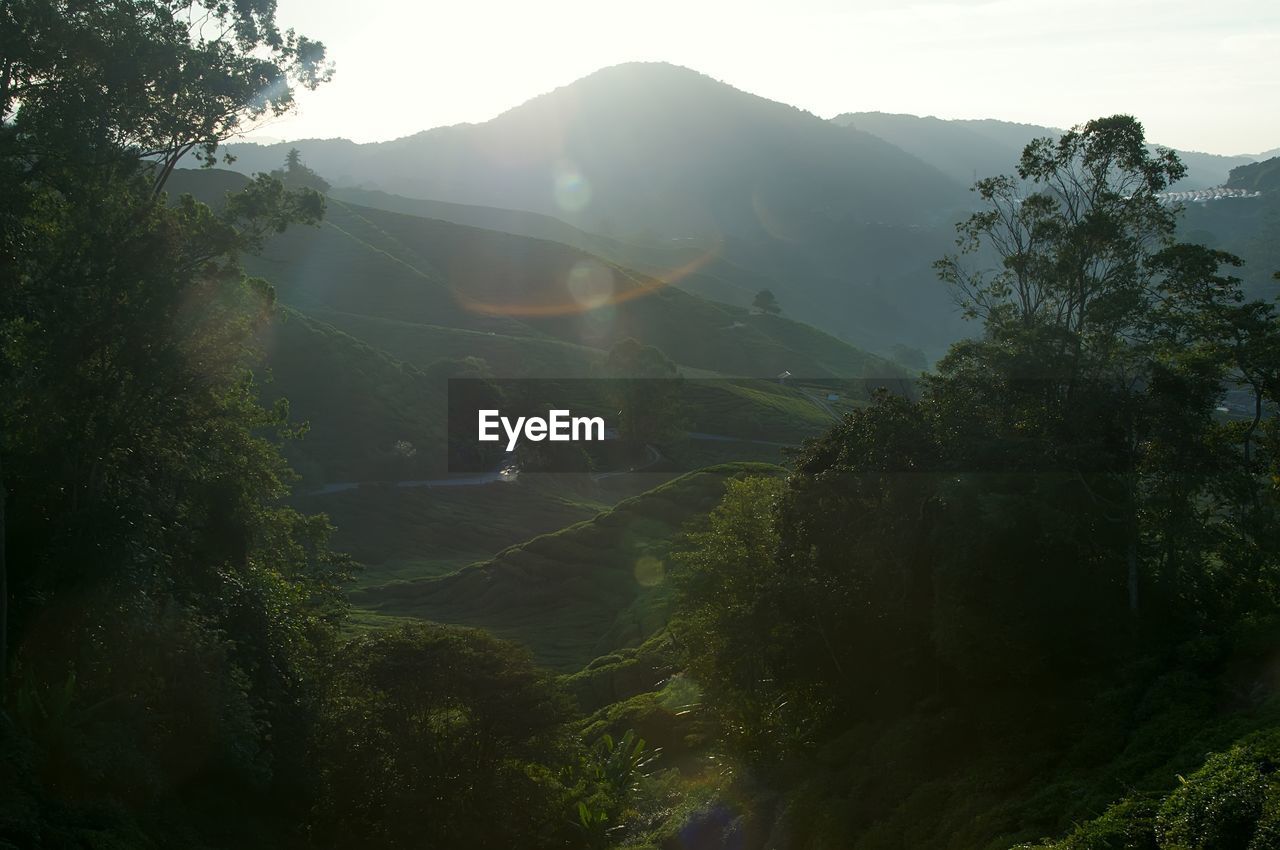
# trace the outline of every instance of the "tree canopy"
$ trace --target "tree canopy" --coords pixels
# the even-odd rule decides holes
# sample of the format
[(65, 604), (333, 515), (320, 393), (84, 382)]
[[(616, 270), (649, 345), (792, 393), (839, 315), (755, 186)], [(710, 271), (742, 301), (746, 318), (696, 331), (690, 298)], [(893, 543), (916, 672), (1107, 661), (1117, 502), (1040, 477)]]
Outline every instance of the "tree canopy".
[[(1178, 212), (1156, 196), (1184, 172), (1174, 153), (1147, 147), (1138, 121), (1115, 115), (1027, 146), (1015, 176), (981, 179), (975, 188), (984, 207), (958, 226), (960, 253), (940, 260), (938, 270), (969, 314), (982, 322), (980, 336), (955, 344), (912, 397), (885, 393), (800, 449), (785, 488), (762, 483), (732, 489), (705, 529), (690, 536), (681, 572), (676, 632), (731, 741), (764, 774), (795, 783), (807, 768), (807, 796), (848, 794), (841, 777), (880, 752), (866, 736), (900, 734), (935, 740), (949, 756), (974, 765), (1011, 735), (1059, 753), (1032, 706), (1071, 706), (1083, 716), (1100, 711), (1081, 692), (1144, 670), (1168, 668), (1170, 648), (1210, 636), (1228, 643), (1240, 627), (1280, 615), (1280, 502), (1274, 480), (1277, 316), (1271, 303), (1244, 301), (1234, 256), (1174, 239)], [(869, 829), (876, 815), (851, 805), (839, 830)], [(1248, 410), (1228, 406), (1227, 392), (1248, 394)], [(999, 734), (984, 720), (995, 715), (1007, 724)], [(910, 775), (912, 755), (894, 773)]]

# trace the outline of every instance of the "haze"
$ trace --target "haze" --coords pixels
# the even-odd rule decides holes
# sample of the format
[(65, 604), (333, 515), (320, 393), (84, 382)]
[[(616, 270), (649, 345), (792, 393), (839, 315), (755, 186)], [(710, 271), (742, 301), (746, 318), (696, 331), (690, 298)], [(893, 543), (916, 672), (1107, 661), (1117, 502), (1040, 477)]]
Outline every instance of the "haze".
[(1136, 2), (1029, 0), (983, 0), (913, 4), (803, 0), (785, 3), (657, 0), (642, 5), (575, 1), (530, 4), (505, 0), (479, 4), (409, 4), (372, 0), (355, 5), (324, 0), (280, 0), (280, 19), (327, 44), (338, 71), (333, 83), (300, 97), (298, 113), (259, 127), (248, 139), (345, 138), (370, 142), (399, 137), (437, 126), (486, 120), (524, 101), (609, 65), (632, 61), (666, 61), (692, 68), (745, 90), (829, 117), (842, 112), (879, 110), (952, 118), (991, 118), (1063, 127), (1103, 114), (1128, 111), (1143, 120), (1149, 138), (1179, 148), (1225, 154), (1255, 153), (1280, 146), (1280, 113), (1269, 107), (1280, 101), (1280, 5), (1271, 0)]

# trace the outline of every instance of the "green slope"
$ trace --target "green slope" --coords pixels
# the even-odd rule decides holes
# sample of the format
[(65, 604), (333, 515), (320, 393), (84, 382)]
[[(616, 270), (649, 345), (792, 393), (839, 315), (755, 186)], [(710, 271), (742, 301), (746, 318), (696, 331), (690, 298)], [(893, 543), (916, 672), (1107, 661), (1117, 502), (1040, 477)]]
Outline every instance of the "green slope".
[[(284, 303), (328, 317), (364, 317), (398, 323), (396, 336), (407, 345), (406, 333), (435, 334), (439, 328), (477, 332), (463, 344), (452, 339), (449, 351), (489, 359), (487, 336), (492, 339), (496, 359), (518, 360), (527, 367), (528, 358), (512, 358), (509, 339), (555, 341), (602, 351), (628, 336), (658, 347), (679, 364), (720, 373), (770, 377), (784, 370), (814, 378), (893, 374), (898, 370), (887, 362), (802, 324), (777, 317), (762, 321), (739, 308), (703, 299), (647, 276), (558, 243), (331, 201), (324, 223), (318, 228), (294, 228), (271, 242), (261, 256), (246, 261), (251, 271), (272, 281)], [(174, 191), (187, 191), (214, 202), (237, 181), (223, 171), (184, 171), (175, 174)], [(405, 358), (408, 347), (394, 353)]]
[(468, 564), (489, 558), (507, 547), (593, 517), (617, 499), (609, 491), (585, 486), (549, 486), (535, 482), (524, 481), (473, 486), (435, 487), (400, 487), (393, 485), (366, 485), (342, 492), (301, 497), (297, 504), (310, 511), (326, 513), (336, 527), (334, 547), (349, 554), (364, 568), (357, 577), (356, 588), (377, 588), (405, 580), (446, 574)]
[(258, 377), (266, 402), (282, 397), (289, 401), (291, 421), (309, 426), (302, 438), (285, 442), (285, 454), (303, 479), (304, 490), (332, 481), (393, 480), (420, 478), (442, 474), (446, 460), (438, 448), (446, 436), (442, 384), (430, 381), (423, 372), (331, 326), (287, 308), (280, 311), (261, 340), (267, 360)]
[[(560, 671), (572, 671), (617, 648), (637, 644), (665, 623), (667, 595), (662, 571), (673, 540), (687, 520), (710, 509), (719, 500), (729, 477), (777, 473), (779, 468), (762, 464), (731, 464), (684, 475), (654, 490), (622, 502), (594, 518), (506, 549), (487, 561), (471, 565), (449, 575), (361, 588), (352, 595), (356, 607), (381, 616), (404, 616), (478, 627), (527, 645), (541, 662)], [(499, 512), (484, 527), (498, 531), (507, 522)]]

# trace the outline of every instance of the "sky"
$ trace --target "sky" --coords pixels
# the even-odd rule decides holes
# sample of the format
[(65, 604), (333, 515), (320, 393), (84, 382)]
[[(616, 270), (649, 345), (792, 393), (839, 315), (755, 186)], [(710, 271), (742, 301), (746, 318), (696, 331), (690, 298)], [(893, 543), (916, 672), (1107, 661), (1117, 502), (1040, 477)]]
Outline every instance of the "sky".
[(482, 121), (603, 67), (631, 61), (664, 61), (689, 67), (738, 88), (827, 117), (850, 111), (885, 111), (953, 118), (990, 118), (1060, 127), (1119, 112), (1134, 114), (1145, 124), (1148, 139), (1176, 148), (1224, 154), (1256, 153), (1280, 146), (1280, 0), (961, 0), (918, 3), (883, 0), (650, 0), (622, 3), (611, 0), (452, 0), (446, 3), (381, 0), (279, 0), (277, 22), (324, 42), (337, 68), (333, 82), (299, 96), (297, 111), (258, 128), (247, 137), (265, 140), (344, 137), (363, 142), (397, 138), (437, 126)]

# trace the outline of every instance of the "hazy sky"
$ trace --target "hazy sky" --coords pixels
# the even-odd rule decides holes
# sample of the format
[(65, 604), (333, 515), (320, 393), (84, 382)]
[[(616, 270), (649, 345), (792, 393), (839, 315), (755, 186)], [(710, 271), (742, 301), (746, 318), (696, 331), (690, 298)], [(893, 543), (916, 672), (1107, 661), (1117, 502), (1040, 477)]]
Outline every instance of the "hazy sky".
[(1180, 148), (1230, 154), (1280, 148), (1280, 0), (961, 0), (917, 3), (882, 0), (651, 0), (624, 3), (612, 0), (462, 0), (404, 3), (391, 0), (279, 0), (278, 21), (326, 43), (338, 70), (333, 82), (300, 98), (298, 113), (257, 130), (256, 137), (294, 138), (343, 136), (361, 141), (391, 139), (440, 125), (481, 121), (604, 66), (630, 61), (666, 61), (690, 67), (740, 88), (827, 117), (843, 112), (877, 110), (957, 118), (987, 117), (1064, 127), (1101, 115), (1127, 111), (1141, 118), (1151, 139)]

